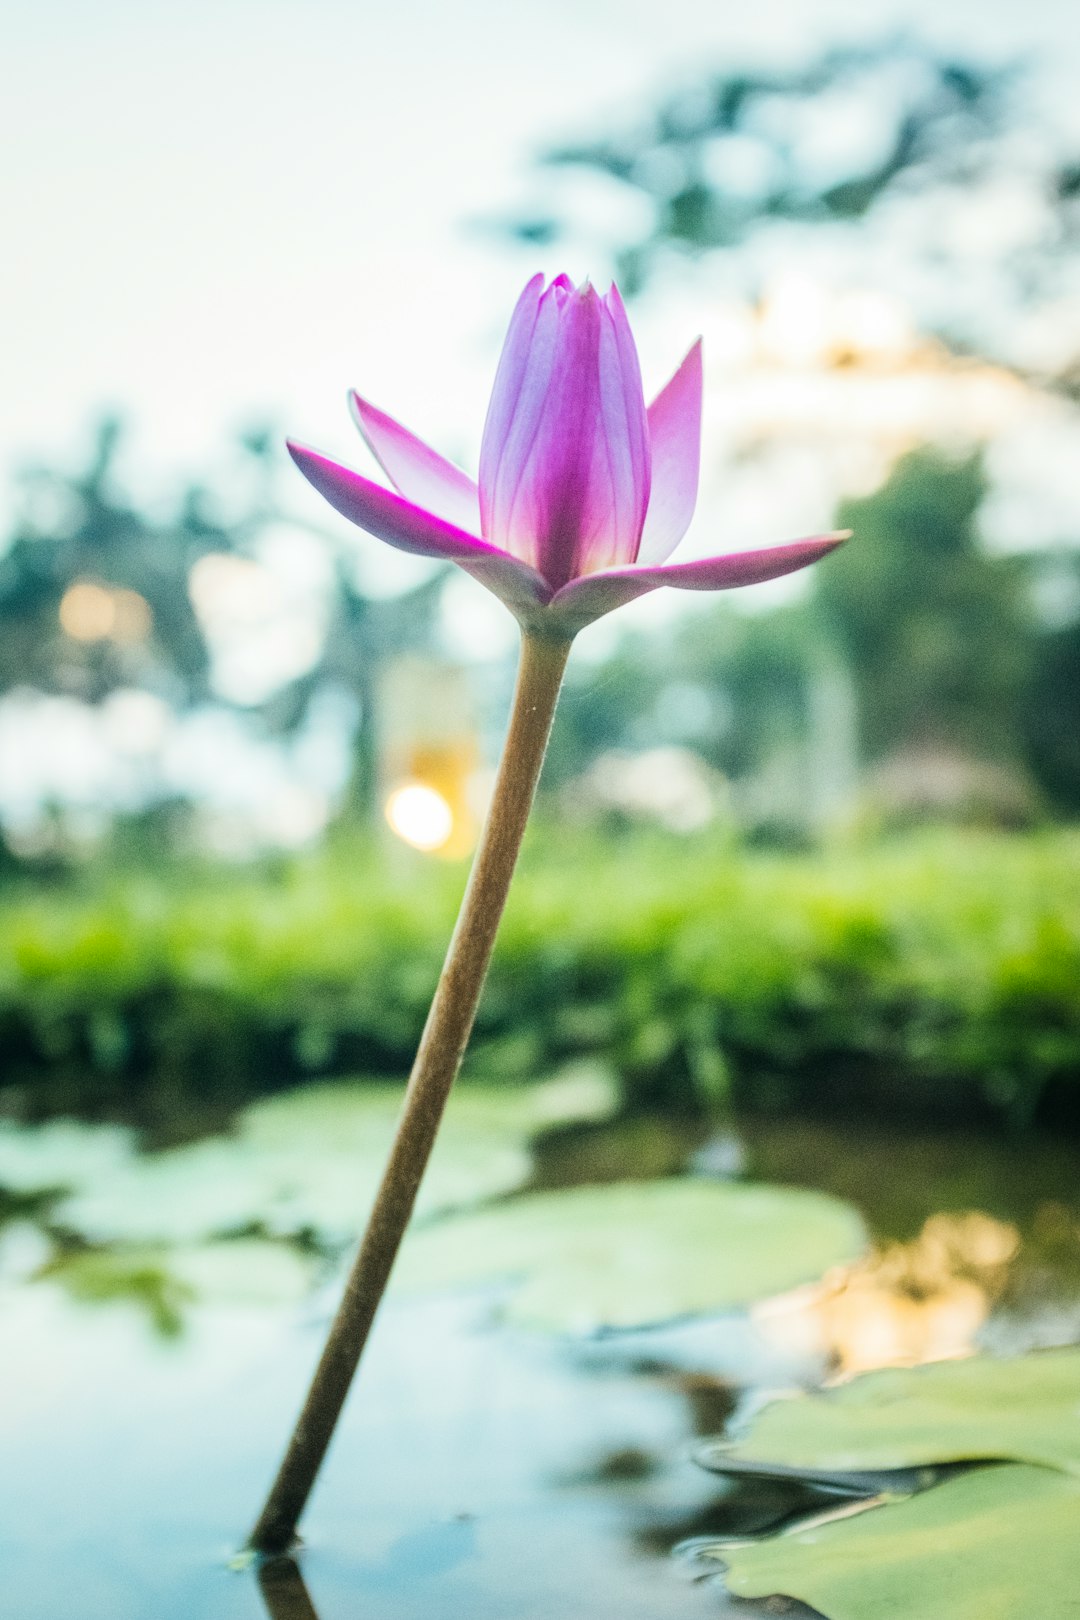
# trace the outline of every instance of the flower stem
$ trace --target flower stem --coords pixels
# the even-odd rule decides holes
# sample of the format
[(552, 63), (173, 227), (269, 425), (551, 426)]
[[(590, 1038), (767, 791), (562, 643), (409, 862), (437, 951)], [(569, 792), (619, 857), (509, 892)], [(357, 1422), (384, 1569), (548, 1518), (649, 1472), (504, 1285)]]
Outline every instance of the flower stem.
[(280, 1553), (294, 1543), (297, 1526), (336, 1425), (409, 1220), (450, 1089), (462, 1063), (540, 772), (570, 646), (569, 641), (545, 639), (525, 632), (511, 718), (493, 796), (458, 917), (415, 1060), (395, 1138), (370, 1217), (310, 1389), (276, 1479), (250, 1538), (251, 1548), (266, 1554)]

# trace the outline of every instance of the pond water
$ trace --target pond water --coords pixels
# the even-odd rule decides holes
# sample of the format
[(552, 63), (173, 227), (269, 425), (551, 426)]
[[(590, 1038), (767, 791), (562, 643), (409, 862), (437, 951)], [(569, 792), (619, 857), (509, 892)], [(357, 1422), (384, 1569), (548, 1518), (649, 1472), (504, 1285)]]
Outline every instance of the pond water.
[[(300, 1563), (238, 1568), (234, 1558), (272, 1474), (320, 1346), (340, 1274), (342, 1239), (327, 1240), (325, 1198), (341, 1160), (305, 1141), (312, 1191), (291, 1191), (296, 1220), (218, 1221), (214, 1232), (175, 1231), (179, 1166), (254, 1184), (252, 1135), (237, 1134), (194, 1157), (139, 1160), (138, 1207), (158, 1212), (126, 1227), (122, 1203), (102, 1201), (131, 1175), (131, 1145), (106, 1127), (82, 1129), (42, 1153), (42, 1132), (10, 1130), (0, 1153), (0, 1292), (3, 1380), (0, 1564), (5, 1613), (29, 1620), (345, 1620), (345, 1616), (621, 1620), (811, 1611), (732, 1599), (672, 1550), (689, 1537), (760, 1531), (814, 1505), (808, 1486), (718, 1477), (695, 1464), (694, 1448), (767, 1392), (884, 1364), (1080, 1341), (1080, 1217), (1076, 1143), (1030, 1139), (1019, 1143), (798, 1121), (754, 1121), (703, 1144), (700, 1132), (596, 1120), (548, 1139), (526, 1173), (534, 1185), (603, 1180), (666, 1156), (707, 1174), (818, 1188), (856, 1204), (872, 1237), (867, 1255), (821, 1280), (743, 1309), (664, 1326), (572, 1338), (508, 1324), (498, 1283), (388, 1299), (305, 1523)], [(503, 1176), (483, 1188), (505, 1197), (514, 1181), (502, 1142)], [(148, 1241), (155, 1222), (172, 1230), (170, 1250)], [(83, 1194), (58, 1191), (84, 1176)]]

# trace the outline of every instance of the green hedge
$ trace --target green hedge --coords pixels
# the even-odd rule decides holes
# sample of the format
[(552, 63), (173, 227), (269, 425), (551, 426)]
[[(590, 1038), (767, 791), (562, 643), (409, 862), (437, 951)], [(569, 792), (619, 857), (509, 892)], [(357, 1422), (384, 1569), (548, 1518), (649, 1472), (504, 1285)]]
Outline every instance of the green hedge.
[[(632, 1103), (692, 1108), (733, 1091), (742, 1105), (854, 1107), (1065, 1118), (1080, 1115), (1080, 833), (1065, 830), (1032, 837), (944, 834), (868, 850), (816, 857), (737, 852), (719, 839), (678, 840), (640, 835), (613, 842), (539, 828), (532, 839), (506, 916), (469, 1063), (475, 1073), (527, 1077), (584, 1052), (613, 1061)], [(454, 915), (464, 871), (403, 853), (335, 848), (271, 873), (209, 873), (87, 881), (80, 891), (29, 892), (0, 906), (0, 1106), (27, 1112), (167, 1107), (186, 1097), (224, 1108), (307, 1073), (407, 1071)]]

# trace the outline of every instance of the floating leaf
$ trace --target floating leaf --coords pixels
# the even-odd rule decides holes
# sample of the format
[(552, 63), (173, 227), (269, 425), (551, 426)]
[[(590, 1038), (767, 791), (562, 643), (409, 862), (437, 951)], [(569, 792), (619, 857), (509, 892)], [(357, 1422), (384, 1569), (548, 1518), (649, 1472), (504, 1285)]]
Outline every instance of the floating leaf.
[[(368, 1082), (308, 1086), (252, 1106), (241, 1117), (235, 1134), (106, 1165), (77, 1179), (77, 1190), (58, 1209), (58, 1219), (93, 1242), (191, 1242), (218, 1234), (254, 1229), (284, 1237), (311, 1231), (329, 1243), (352, 1239), (361, 1224), (379, 1180), (401, 1108), (404, 1086)], [(527, 1088), (464, 1085), (452, 1097), (418, 1201), (418, 1214), (430, 1213), (517, 1189), (530, 1173), (529, 1137), (554, 1121), (603, 1117), (616, 1105), (613, 1083), (594, 1070), (570, 1074)]]
[(1010, 1460), (1048, 1466), (1080, 1474), (1080, 1349), (1068, 1348), (1001, 1360), (989, 1357), (871, 1373), (828, 1391), (771, 1402), (757, 1413), (744, 1437), (731, 1446), (713, 1446), (701, 1455), (707, 1466), (722, 1470), (726, 1459), (778, 1464), (810, 1473), (894, 1469), (977, 1459)]
[(833, 1620), (1037, 1620), (1075, 1620), (1080, 1589), (1080, 1480), (1031, 1466), (1005, 1465), (974, 1469), (904, 1501), (796, 1529), (766, 1540), (716, 1548), (712, 1553), (726, 1564), (728, 1589), (742, 1598), (782, 1595), (804, 1601)]
[(786, 1290), (858, 1255), (866, 1239), (857, 1211), (838, 1200), (805, 1190), (681, 1179), (570, 1189), (525, 1197), (435, 1223), (416, 1232), (406, 1244), (396, 1278), (398, 1285), (415, 1289), (504, 1280), (511, 1284), (506, 1314), (517, 1323), (569, 1331), (628, 1327), (731, 1307)]
[(133, 1132), (123, 1127), (85, 1124), (77, 1121), (60, 1119), (28, 1127), (8, 1121), (0, 1121), (0, 1187), (19, 1194), (51, 1192), (82, 1184), (88, 1179), (109, 1176), (128, 1159), (132, 1150)]

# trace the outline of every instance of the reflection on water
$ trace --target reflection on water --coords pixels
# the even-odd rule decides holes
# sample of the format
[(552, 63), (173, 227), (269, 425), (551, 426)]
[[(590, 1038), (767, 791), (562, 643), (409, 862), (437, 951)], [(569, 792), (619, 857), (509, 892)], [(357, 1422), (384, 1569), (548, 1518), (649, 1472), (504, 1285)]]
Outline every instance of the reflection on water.
[[(804, 1482), (712, 1475), (693, 1465), (693, 1451), (761, 1393), (867, 1367), (966, 1353), (977, 1343), (1024, 1345), (1080, 1337), (1080, 1248), (1073, 1145), (980, 1143), (866, 1136), (789, 1123), (746, 1133), (754, 1173), (860, 1198), (876, 1240), (870, 1255), (821, 1285), (747, 1314), (567, 1343), (499, 1328), (490, 1294), (388, 1303), (313, 1504), (302, 1555), (236, 1574), (227, 1565), (265, 1488), (324, 1331), (335, 1285), (327, 1253), (295, 1231), (275, 1240), (249, 1229), (212, 1241), (93, 1243), (57, 1223), (57, 1197), (37, 1197), (26, 1182), (0, 1213), (0, 1305), (4, 1320), (0, 1554), (7, 1611), (26, 1620), (335, 1620), (367, 1611), (383, 1620), (541, 1620), (560, 1613), (602, 1620), (673, 1620), (764, 1612), (696, 1585), (669, 1552), (687, 1538), (755, 1535), (821, 1508), (820, 1493)], [(574, 1167), (588, 1174), (578, 1142)]]
[(961, 1214), (936, 1214), (927, 1220), (918, 1236), (910, 1242), (876, 1245), (867, 1257), (814, 1285), (755, 1308), (753, 1315), (767, 1337), (779, 1337), (790, 1346), (798, 1342), (808, 1355), (820, 1356), (840, 1377), (887, 1366), (908, 1366), (971, 1354), (993, 1307), (1005, 1290), (1010, 1265), (1021, 1247), (1017, 1227), (977, 1212)]
[(279, 1557), (262, 1564), (257, 1571), (258, 1586), (270, 1620), (319, 1620), (297, 1564), (292, 1557)]

